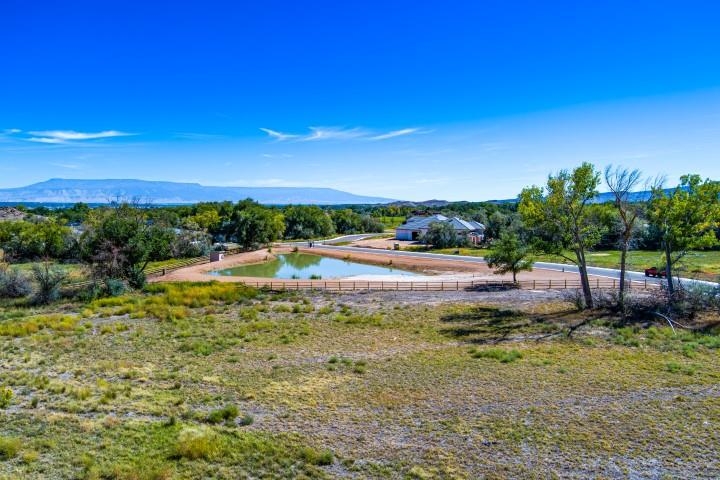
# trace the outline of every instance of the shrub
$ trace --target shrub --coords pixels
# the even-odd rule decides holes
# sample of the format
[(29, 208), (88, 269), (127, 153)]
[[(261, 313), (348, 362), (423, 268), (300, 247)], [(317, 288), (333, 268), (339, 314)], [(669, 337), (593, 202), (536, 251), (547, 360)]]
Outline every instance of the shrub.
[(104, 290), (99, 283), (93, 282), (88, 286), (81, 289), (77, 294), (77, 299), (83, 302), (89, 302), (95, 300), (102, 295)]
[(39, 454), (36, 450), (31, 450), (24, 453), (23, 452), (22, 459), (23, 463), (28, 464), (29, 464), (36, 462), (39, 458)]
[(28, 277), (17, 269), (11, 268), (13, 269), (0, 269), (0, 297), (13, 298), (19, 298), (27, 296), (32, 293), (32, 287)]
[(135, 289), (142, 289), (146, 284), (146, 275), (143, 270), (143, 269), (138, 266), (131, 269), (128, 273), (127, 277), (129, 286)]
[(183, 430), (179, 433), (175, 448), (177, 456), (191, 460), (202, 459), (213, 459), (221, 452), (222, 448), (221, 438), (214, 432), (208, 428), (188, 428)]
[(20, 440), (16, 438), (4, 437), (0, 437), (0, 460), (7, 460), (15, 457), (20, 449), (21, 445)]
[(66, 277), (66, 273), (57, 267), (44, 263), (42, 266), (38, 265), (34, 265), (32, 270), (34, 279), (37, 284), (37, 289), (33, 299), (35, 304), (46, 304), (58, 299), (60, 295), (60, 288)]
[(254, 417), (248, 414), (244, 414), (239, 421), (240, 426), (248, 426), (253, 424), (254, 422)]
[(126, 292), (126, 287), (123, 281), (119, 279), (113, 278), (109, 278), (105, 280), (105, 289), (108, 295), (112, 297), (116, 297), (122, 295)]
[(0, 408), (7, 408), (10, 404), (13, 397), (13, 390), (8, 387), (4, 387), (0, 389)]
[(215, 410), (210, 413), (207, 418), (207, 421), (212, 424), (217, 424), (223, 422), (223, 421), (228, 422), (233, 421), (237, 417), (239, 413), (238, 408), (234, 405), (227, 405), (221, 409)]
[(331, 451), (327, 450), (319, 451), (309, 447), (305, 447), (300, 450), (300, 457), (308, 463), (315, 465), (331, 465), (333, 462), (333, 455)]

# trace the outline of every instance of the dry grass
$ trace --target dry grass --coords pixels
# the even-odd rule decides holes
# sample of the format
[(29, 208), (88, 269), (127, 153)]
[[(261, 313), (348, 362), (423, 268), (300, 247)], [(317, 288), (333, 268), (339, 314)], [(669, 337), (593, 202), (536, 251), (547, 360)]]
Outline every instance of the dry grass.
[[(232, 284), (204, 285), (154, 285), (149, 293), (101, 300), (85, 305), (63, 305), (49, 310), (17, 311), (0, 317), (0, 328), (23, 333), (0, 336), (0, 383), (13, 393), (0, 418), (12, 455), (0, 462), (0, 476), (75, 478), (288, 478), (356, 477), (373, 478), (663, 477), (717, 476), (720, 415), (720, 337), (714, 334), (675, 334), (663, 327), (612, 329), (605, 318), (589, 319), (550, 293), (512, 292), (501, 297), (490, 293), (408, 294), (279, 294), (238, 289)], [(568, 325), (591, 320), (570, 338), (559, 335)]]

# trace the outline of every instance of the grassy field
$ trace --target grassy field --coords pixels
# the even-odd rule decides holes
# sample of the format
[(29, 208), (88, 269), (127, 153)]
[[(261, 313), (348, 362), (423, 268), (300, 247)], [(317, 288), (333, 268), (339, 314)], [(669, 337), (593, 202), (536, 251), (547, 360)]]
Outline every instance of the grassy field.
[(385, 225), (386, 229), (390, 229), (394, 230), (398, 226), (402, 224), (406, 220), (406, 216), (380, 216), (375, 218)]
[[(720, 274), (720, 251), (691, 251), (678, 264), (679, 269), (684, 275), (712, 280), (716, 280)], [(662, 267), (664, 256), (662, 252), (637, 250), (628, 252), (628, 269), (636, 271), (641, 271), (652, 266)], [(608, 251), (592, 251), (587, 253), (588, 265), (609, 268), (619, 268), (620, 252), (612, 250)], [(436, 253), (457, 254), (475, 256), (483, 256), (487, 255), (487, 249), (467, 248), (451, 248), (447, 249), (433, 249), (432, 252)], [(558, 263), (570, 263), (565, 259), (558, 256), (548, 255), (537, 255), (534, 260)], [(421, 247), (415, 248), (419, 251), (424, 251)], [(568, 252), (567, 256), (572, 256), (572, 252)]]
[(679, 478), (720, 477), (720, 334), (674, 334), (668, 328), (613, 329), (601, 315), (569, 338), (558, 333), (587, 318), (551, 292), (453, 293), (386, 292), (347, 294), (268, 293), (229, 285), (155, 284), (148, 293), (34, 309), (11, 307), (0, 309), (0, 478), (168, 479), (173, 478), (583, 478), (594, 477)]

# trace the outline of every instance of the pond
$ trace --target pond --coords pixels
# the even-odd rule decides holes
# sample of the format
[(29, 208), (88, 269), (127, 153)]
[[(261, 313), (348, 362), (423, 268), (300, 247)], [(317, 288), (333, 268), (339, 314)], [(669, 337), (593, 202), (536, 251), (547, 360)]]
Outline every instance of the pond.
[(291, 253), (289, 254), (279, 254), (276, 259), (259, 264), (245, 265), (209, 272), (213, 275), (294, 279), (327, 279), (340, 278), (361, 275), (403, 275), (412, 276), (417, 275), (412, 272), (395, 268), (357, 263), (350, 261), (302, 253)]

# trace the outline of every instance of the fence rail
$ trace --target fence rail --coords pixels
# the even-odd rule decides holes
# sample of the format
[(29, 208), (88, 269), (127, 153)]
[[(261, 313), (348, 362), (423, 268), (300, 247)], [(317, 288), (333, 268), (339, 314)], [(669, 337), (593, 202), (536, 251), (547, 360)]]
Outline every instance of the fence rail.
[[(537, 290), (568, 289), (577, 289), (582, 288), (579, 280), (556, 279), (542, 280), (527, 280), (516, 282), (500, 280), (444, 281), (356, 281), (340, 280), (332, 281), (314, 280), (310, 281), (292, 280), (269, 280), (245, 281), (241, 282), (246, 285), (259, 288), (268, 288), (272, 290), (314, 290), (337, 291), (459, 291), (464, 290), (473, 291), (516, 289)], [(592, 289), (618, 289), (619, 280), (615, 279), (593, 279), (589, 282)], [(661, 288), (658, 284), (646, 281), (626, 281), (627, 288), (633, 290), (648, 290)]]

